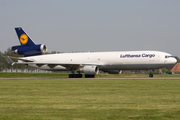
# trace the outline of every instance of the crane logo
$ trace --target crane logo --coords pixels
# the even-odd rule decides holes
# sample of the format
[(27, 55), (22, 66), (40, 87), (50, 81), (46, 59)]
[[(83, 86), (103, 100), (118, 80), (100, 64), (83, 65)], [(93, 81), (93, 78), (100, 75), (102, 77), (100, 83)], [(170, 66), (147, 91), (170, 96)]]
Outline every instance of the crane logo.
[(25, 45), (28, 41), (28, 36), (26, 34), (22, 34), (20, 37), (20, 40), (21, 44)]

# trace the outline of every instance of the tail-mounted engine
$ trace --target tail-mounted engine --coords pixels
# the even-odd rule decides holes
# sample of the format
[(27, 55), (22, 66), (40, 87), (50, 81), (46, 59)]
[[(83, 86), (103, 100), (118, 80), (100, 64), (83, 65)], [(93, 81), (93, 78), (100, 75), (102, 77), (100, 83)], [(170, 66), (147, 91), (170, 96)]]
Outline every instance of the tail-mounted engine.
[(25, 57), (30, 56), (41, 55), (47, 51), (47, 46), (42, 44), (37, 44), (39, 45), (29, 46), (28, 47), (23, 45), (17, 46), (13, 46), (12, 48), (12, 52), (13, 52), (20, 55), (24, 55)]

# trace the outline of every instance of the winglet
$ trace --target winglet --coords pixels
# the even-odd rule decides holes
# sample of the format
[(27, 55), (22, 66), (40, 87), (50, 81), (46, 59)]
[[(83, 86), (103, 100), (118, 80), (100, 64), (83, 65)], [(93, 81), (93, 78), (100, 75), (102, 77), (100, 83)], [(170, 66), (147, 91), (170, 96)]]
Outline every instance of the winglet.
[(4, 56), (8, 63), (9, 64), (14, 65), (15, 62), (10, 59), (9, 56)]

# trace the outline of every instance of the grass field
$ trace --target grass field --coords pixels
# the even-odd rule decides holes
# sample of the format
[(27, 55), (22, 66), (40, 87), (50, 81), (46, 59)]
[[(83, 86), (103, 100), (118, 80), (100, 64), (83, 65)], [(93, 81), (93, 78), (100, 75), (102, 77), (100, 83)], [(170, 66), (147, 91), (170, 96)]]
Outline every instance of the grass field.
[[(10, 73), (11, 72), (7, 73), (9, 72), (0, 72), (0, 78), (4, 77), (5, 78), (12, 78), (16, 77), (14, 78), (23, 77), (34, 77), (41, 78), (39, 77), (46, 78), (53, 78), (51, 77), (60, 78), (68, 78), (68, 74), (70, 73), (66, 72), (68, 73), (18, 73), (14, 72)], [(99, 78), (103, 78), (101, 77), (110, 78), (115, 78), (113, 77), (120, 78), (125, 77), (125, 78), (129, 77), (127, 78), (131, 77), (129, 78), (136, 77), (147, 77), (148, 79), (149, 75), (150, 74), (98, 74), (94, 77)], [(154, 74), (154, 77), (180, 77), (180, 74)]]
[(123, 120), (145, 120), (149, 119), (154, 120), (176, 120), (180, 119), (180, 80), (178, 79), (111, 79), (43, 79), (15, 79), (0, 79), (0, 120), (58, 120), (116, 120), (122, 119)]

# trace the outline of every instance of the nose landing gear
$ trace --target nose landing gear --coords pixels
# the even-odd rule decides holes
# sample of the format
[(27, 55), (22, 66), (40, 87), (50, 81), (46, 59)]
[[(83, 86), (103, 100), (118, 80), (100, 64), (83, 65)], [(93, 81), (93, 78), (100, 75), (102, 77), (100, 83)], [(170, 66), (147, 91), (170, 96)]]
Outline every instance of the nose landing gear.
[(149, 70), (150, 72), (149, 77), (152, 78), (153, 78), (153, 71), (155, 70)]
[(150, 78), (153, 78), (153, 74), (151, 72), (149, 75)]

